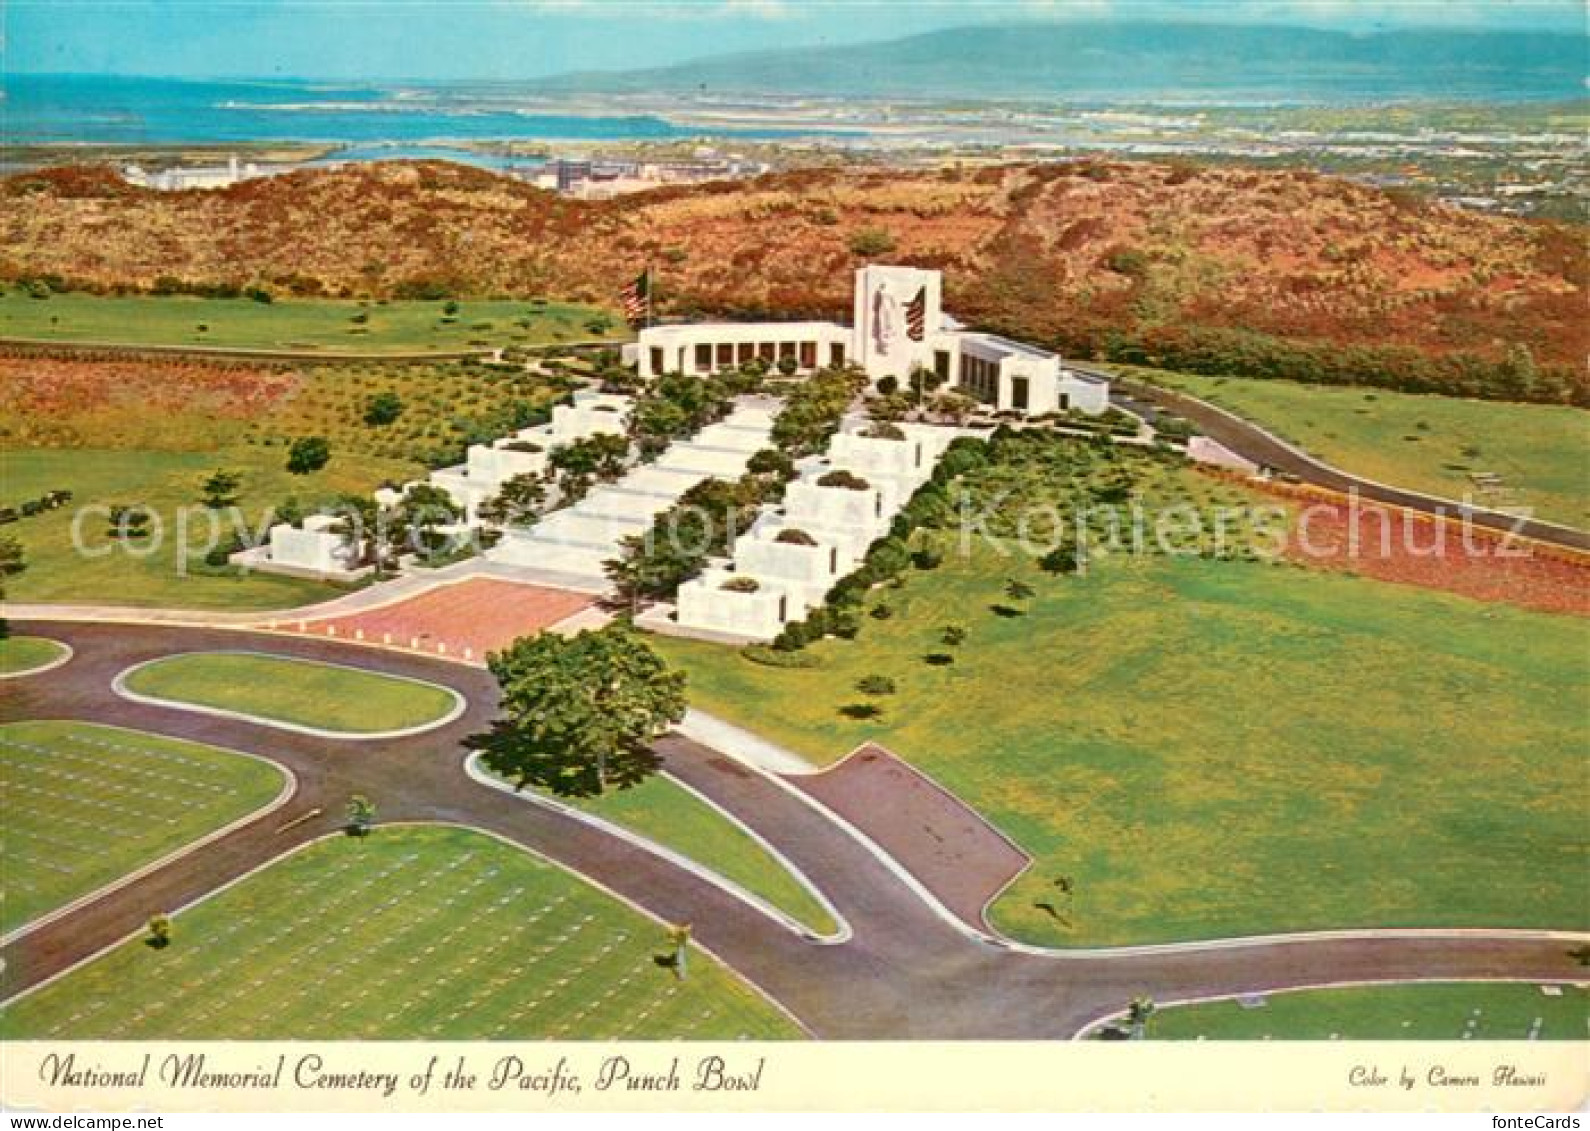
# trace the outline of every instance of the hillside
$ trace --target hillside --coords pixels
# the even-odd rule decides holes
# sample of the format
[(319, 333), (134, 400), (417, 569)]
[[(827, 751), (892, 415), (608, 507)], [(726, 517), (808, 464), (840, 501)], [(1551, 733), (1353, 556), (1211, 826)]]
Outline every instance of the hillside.
[(795, 48), (714, 56), (673, 66), (631, 71), (578, 73), (533, 84), (550, 92), (657, 93), (670, 92), (921, 98), (1124, 101), (1166, 99), (1179, 103), (1204, 98), (1298, 102), (1424, 98), (1572, 98), (1582, 94), (1584, 43), (1580, 37), (1538, 32), (1469, 32), (1429, 29), (1405, 29), (1364, 34), (1313, 28), (1173, 21), (1081, 20), (952, 28), (879, 43)]
[(513, 295), (612, 303), (620, 287), (648, 262), (657, 270), (661, 315), (846, 317), (859, 233), (871, 236), (878, 258), (945, 269), (948, 307), (970, 322), (1055, 345), (1070, 355), (1114, 358), (1180, 368), (1540, 400), (1590, 400), (1580, 363), (1590, 345), (1583, 317), (1587, 268), (1582, 230), (1460, 211), (1303, 172), (1087, 161), (927, 172), (810, 171), (591, 202), (568, 200), (480, 170), (435, 163), (397, 163), (305, 171), (217, 190), (164, 193), (131, 188), (108, 170), (70, 167), (0, 180), (0, 278), (59, 277), (57, 284), (86, 289), (176, 290), (260, 284), (279, 293), (414, 297)]

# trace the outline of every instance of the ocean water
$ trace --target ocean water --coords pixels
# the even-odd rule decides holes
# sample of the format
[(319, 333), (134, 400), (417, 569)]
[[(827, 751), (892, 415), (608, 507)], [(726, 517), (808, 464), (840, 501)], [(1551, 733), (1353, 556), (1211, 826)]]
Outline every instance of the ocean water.
[[(500, 93), (417, 86), (358, 87), (306, 82), (184, 81), (111, 76), (9, 75), (0, 80), (0, 145), (54, 144), (175, 145), (257, 142), (312, 142), (358, 147), (381, 143), (385, 157), (410, 155), (385, 144), (447, 141), (570, 139), (615, 140), (665, 140), (698, 136), (702, 131), (645, 115), (574, 114), (543, 110)], [(714, 129), (716, 136), (762, 138), (810, 136), (811, 132), (770, 129)]]

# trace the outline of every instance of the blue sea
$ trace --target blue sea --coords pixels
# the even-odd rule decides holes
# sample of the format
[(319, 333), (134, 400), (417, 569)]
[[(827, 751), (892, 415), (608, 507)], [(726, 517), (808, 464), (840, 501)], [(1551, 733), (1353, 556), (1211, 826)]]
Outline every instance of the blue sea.
[[(304, 142), (352, 147), (380, 146), (379, 157), (420, 156), (436, 141), (575, 139), (608, 140), (664, 140), (699, 136), (701, 129), (674, 125), (656, 116), (562, 114), (521, 107), (509, 92), (423, 86), (346, 86), (298, 81), (190, 81), (110, 76), (14, 75), (0, 79), (0, 143), (10, 146), (40, 144), (187, 145), (257, 142)], [(765, 139), (794, 136), (793, 130), (714, 129), (717, 136)]]

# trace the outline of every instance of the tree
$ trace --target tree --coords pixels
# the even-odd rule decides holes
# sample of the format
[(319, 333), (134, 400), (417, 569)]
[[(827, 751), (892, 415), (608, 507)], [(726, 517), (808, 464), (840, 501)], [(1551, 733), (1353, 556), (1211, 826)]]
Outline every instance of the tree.
[(616, 479), (623, 473), (629, 446), (626, 437), (613, 434), (597, 434), (554, 449), (548, 457), (548, 463), (554, 469), (563, 473), (564, 480), (589, 482), (592, 476), (606, 481)]
[(201, 483), (202, 501), (207, 508), (219, 510), (235, 504), (242, 481), (242, 474), (236, 470), (217, 469)]
[(394, 423), (402, 413), (404, 405), (401, 396), (395, 391), (387, 390), (375, 394), (367, 401), (363, 419), (368, 426), (385, 426)]
[(896, 244), (893, 235), (886, 230), (875, 228), (865, 228), (857, 231), (851, 236), (850, 249), (857, 256), (869, 258), (888, 253), (894, 250)]
[(429, 483), (420, 483), (410, 487), (391, 512), (391, 538), (394, 543), (406, 543), (415, 551), (433, 557), (447, 548), (449, 539), (438, 528), (456, 523), (465, 514), (446, 490)]
[(1131, 1040), (1146, 1040), (1148, 1025), (1153, 1015), (1158, 1011), (1152, 998), (1140, 995), (1131, 1002), (1128, 1011), (1128, 1020), (1131, 1032)]
[(146, 944), (155, 949), (162, 949), (170, 944), (172, 931), (170, 917), (162, 913), (157, 913), (149, 918), (147, 922), (148, 938)]
[(534, 786), (568, 797), (600, 796), (608, 787), (629, 788), (655, 772), (660, 762), (649, 745), (685, 716), (684, 673), (671, 671), (657, 651), (629, 628), (616, 622), (598, 630), (585, 630), (570, 638), (546, 632), (516, 640), (509, 648), (488, 656), (488, 667), (499, 683), (503, 715), (487, 734), (468, 739), (488, 768), (519, 787)]
[(649, 453), (659, 452), (671, 441), (689, 431), (689, 418), (685, 408), (674, 401), (659, 397), (648, 397), (641, 400), (634, 409), (631, 420), (631, 428), (642, 451)]
[(353, 794), (346, 806), (347, 830), (350, 835), (362, 837), (368, 835), (375, 821), (376, 807), (368, 798), (361, 794)]
[(677, 979), (684, 980), (687, 974), (687, 957), (689, 944), (693, 933), (691, 924), (685, 923), (671, 926), (668, 933), (668, 941), (673, 950), (672, 969)]
[(869, 674), (857, 682), (857, 689), (862, 693), (874, 696), (892, 694), (896, 692), (896, 684), (892, 678), (879, 674)]
[(1004, 591), (1007, 597), (1014, 601), (1023, 601), (1030, 600), (1035, 594), (1035, 590), (1030, 584), (1015, 578), (1007, 579)]
[(969, 396), (952, 390), (939, 393), (932, 399), (931, 406), (933, 413), (942, 419), (946, 419), (957, 425), (962, 424), (978, 408), (978, 402)]
[(521, 525), (537, 516), (547, 497), (546, 482), (540, 474), (524, 473), (511, 477), (502, 483), (497, 493), (479, 504), (477, 514), (484, 521), (496, 526)]
[(964, 627), (957, 625), (950, 625), (943, 629), (940, 639), (945, 646), (958, 647), (966, 641), (968, 633)]
[[(370, 557), (379, 571), (388, 555), (390, 545), (381, 538), (387, 533), (386, 524), (382, 523), (380, 507), (371, 496), (350, 493), (342, 495), (326, 511), (342, 519), (334, 530), (342, 536), (343, 542), (358, 560), (363, 561), (368, 547)], [(296, 524), (302, 521), (303, 515), (296, 499), (290, 497), (278, 511), (278, 517), (283, 521)]]
[(331, 448), (329, 442), (322, 437), (312, 436), (296, 438), (289, 449), (286, 471), (295, 474), (307, 474), (321, 469), (328, 463), (331, 456)]
[(666, 536), (659, 537), (655, 530), (648, 535), (629, 535), (620, 539), (621, 557), (604, 561), (604, 571), (614, 587), (616, 598), (636, 612), (644, 600), (665, 598), (673, 593), (681, 583), (699, 572), (705, 557), (704, 552), (686, 544), (686, 539)]
[[(0, 536), (0, 600), (4, 600), (6, 595), (6, 578), (18, 575), (27, 569), (23, 547), (20, 541), (13, 536)], [(8, 620), (0, 616), (0, 640), (7, 639), (10, 633)]]

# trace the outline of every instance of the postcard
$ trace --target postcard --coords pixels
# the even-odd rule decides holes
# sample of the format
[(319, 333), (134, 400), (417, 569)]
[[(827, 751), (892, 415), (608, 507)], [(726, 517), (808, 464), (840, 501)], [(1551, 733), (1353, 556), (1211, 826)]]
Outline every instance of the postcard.
[(982, 4), (701, 0), (12, 2), (7, 8), (0, 130), (0, 888), (0, 1095), (8, 1112), (1577, 1111), (1590, 1088), (1590, 322), (1586, 315), (1586, 25), (1575, 0), (1350, 5), (1233, 0)]

